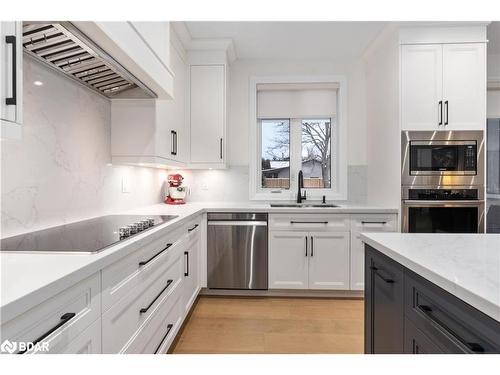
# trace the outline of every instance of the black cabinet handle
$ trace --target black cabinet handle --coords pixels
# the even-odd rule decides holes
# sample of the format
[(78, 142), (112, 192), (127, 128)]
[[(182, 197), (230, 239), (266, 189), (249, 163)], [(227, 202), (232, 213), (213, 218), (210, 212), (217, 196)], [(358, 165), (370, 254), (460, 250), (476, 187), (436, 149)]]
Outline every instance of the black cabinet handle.
[(223, 159), (223, 138), (220, 138), (220, 159)]
[(191, 228), (188, 228), (188, 232), (190, 232), (196, 229), (199, 225), (197, 224), (195, 225)]
[(6, 44), (12, 44), (12, 96), (7, 98), (6, 99), (6, 105), (16, 105), (17, 103), (17, 46), (17, 41), (16, 36), (12, 35), (7, 35), (5, 38)]
[(445, 120), (444, 124), (445, 126), (448, 125), (449, 120), (448, 107), (448, 100), (446, 100), (445, 103)]
[(167, 281), (167, 284), (161, 291), (146, 308), (144, 308), (140, 309), (140, 314), (147, 312), (149, 309), (163, 293), (171, 284), (174, 281), (170, 279), (170, 280)]
[(290, 224), (328, 224), (328, 221), (290, 221)]
[(160, 348), (165, 340), (169, 334), (172, 328), (173, 328), (173, 324), (168, 324), (167, 327), (167, 331), (166, 333), (160, 342), (160, 343), (156, 349), (154, 353), (157, 354)]
[(447, 334), (452, 336), (454, 338), (469, 351), (476, 353), (484, 353), (485, 351), (484, 347), (480, 344), (476, 342), (467, 342), (457, 335), (456, 333), (440, 320), (432, 314), (433, 310), (431, 306), (425, 305), (420, 305), (420, 304), (416, 306), (422, 313), (436, 325), (437, 325), (440, 330), (444, 330)]
[(173, 130), (171, 130), (171, 155), (177, 155), (177, 132)]
[(384, 221), (361, 221), (361, 224), (385, 224), (388, 222)]
[(315, 256), (314, 255), (314, 247), (313, 236), (311, 236), (311, 257)]
[(378, 272), (377, 273), (378, 269), (379, 268), (372, 266), (369, 268), (374, 271), (374, 273), (378, 276), (384, 281), (387, 283), (395, 283), (395, 281), (393, 279), (387, 278), (383, 276)]
[[(76, 314), (74, 313), (65, 313), (60, 317), (60, 321), (52, 328), (48, 331), (36, 339), (32, 342), (33, 346), (45, 339), (47, 337), (62, 326), (69, 322)], [(28, 350), (26, 349), (21, 351), (17, 352), (17, 354), (23, 354)]]
[(308, 254), (308, 236), (305, 236), (305, 255), (307, 258)]
[(154, 259), (162, 253), (172, 246), (172, 244), (170, 243), (166, 245), (166, 247), (154, 255), (150, 258), (148, 260), (139, 262), (139, 266), (141, 266), (145, 265)]
[(184, 254), (186, 258), (186, 273), (185, 271), (184, 276), (189, 276), (189, 252), (187, 251), (185, 251)]
[(438, 104), (439, 112), (439, 121), (438, 125), (442, 125), (443, 123), (443, 101), (441, 101), (443, 100), (439, 101), (439, 106)]

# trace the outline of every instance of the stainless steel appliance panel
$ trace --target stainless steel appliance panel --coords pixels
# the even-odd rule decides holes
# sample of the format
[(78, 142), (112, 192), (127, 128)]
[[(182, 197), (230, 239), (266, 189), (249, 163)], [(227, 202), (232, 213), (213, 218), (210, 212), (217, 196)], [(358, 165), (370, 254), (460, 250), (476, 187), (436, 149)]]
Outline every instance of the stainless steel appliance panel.
[(468, 186), (479, 185), (484, 186), (484, 136), (482, 131), (403, 131), (401, 139), (401, 158), (402, 162), (401, 181), (402, 186), (425, 185), (457, 185)]
[(207, 286), (211, 289), (261, 289), (266, 290), (268, 286), (268, 237), (267, 214), (237, 213), (208, 213), (207, 264)]

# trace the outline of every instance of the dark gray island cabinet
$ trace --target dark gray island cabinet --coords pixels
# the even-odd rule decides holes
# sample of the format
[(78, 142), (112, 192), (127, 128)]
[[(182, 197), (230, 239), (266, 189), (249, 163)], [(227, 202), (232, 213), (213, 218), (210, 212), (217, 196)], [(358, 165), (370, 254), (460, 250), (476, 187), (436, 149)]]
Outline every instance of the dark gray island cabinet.
[(492, 318), (390, 258), (365, 243), (365, 354), (395, 354), (399, 353), (418, 354), (469, 353), (473, 354), (492, 353), (500, 353), (500, 322)]

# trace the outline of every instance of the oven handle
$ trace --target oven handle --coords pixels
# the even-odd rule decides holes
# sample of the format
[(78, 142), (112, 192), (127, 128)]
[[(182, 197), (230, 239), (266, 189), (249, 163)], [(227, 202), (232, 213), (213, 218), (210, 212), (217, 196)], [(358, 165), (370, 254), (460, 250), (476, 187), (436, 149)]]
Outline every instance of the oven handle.
[(403, 200), (403, 204), (407, 206), (479, 206), (485, 203), (481, 200), (449, 200), (443, 201), (421, 200)]

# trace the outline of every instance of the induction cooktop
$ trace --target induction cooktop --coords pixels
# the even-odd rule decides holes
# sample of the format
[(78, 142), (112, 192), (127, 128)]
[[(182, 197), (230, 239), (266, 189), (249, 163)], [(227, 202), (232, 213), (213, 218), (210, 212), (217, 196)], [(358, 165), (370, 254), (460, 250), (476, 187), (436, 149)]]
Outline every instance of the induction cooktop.
[(38, 252), (57, 253), (77, 253), (88, 254), (98, 252), (110, 246), (149, 230), (154, 227), (178, 217), (170, 215), (153, 216), (133, 215), (109, 215), (72, 223), (37, 231), (6, 238), (0, 240), (0, 248), (2, 252), (23, 252), (34, 253)]

